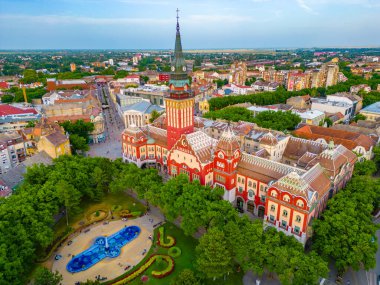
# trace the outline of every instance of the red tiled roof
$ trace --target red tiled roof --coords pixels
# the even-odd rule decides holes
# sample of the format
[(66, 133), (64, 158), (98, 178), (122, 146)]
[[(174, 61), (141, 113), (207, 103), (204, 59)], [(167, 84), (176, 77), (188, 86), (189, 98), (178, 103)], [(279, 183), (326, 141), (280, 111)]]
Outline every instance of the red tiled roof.
[(333, 140), (335, 144), (341, 144), (352, 151), (356, 146), (362, 146), (368, 151), (371, 147), (377, 145), (369, 136), (363, 135), (359, 133), (340, 130), (316, 126), (307, 125), (299, 129), (294, 131), (294, 134), (298, 136), (303, 138), (315, 140), (321, 138), (325, 139), (327, 143), (331, 140)]
[(9, 84), (6, 82), (0, 82), (0, 89), (8, 89), (9, 88)]
[(0, 116), (14, 115), (19, 114), (29, 114), (27, 113), (37, 114), (37, 112), (35, 109), (31, 108), (22, 109), (17, 107), (6, 104), (1, 104), (0, 107)]

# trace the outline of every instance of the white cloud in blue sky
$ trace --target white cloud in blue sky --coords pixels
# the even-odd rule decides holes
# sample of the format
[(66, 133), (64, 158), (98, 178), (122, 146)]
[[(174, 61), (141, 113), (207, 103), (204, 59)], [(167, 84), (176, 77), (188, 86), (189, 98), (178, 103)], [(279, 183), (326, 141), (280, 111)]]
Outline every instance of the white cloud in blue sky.
[(45, 0), (0, 0), (0, 49), (25, 48), (94, 48), (139, 49), (172, 48), (174, 43), (175, 21), (175, 9), (180, 8), (180, 20), (184, 48), (255, 48), (294, 47), (335, 46), (380, 46), (380, 36), (378, 28), (380, 24), (380, 0), (207, 0)]

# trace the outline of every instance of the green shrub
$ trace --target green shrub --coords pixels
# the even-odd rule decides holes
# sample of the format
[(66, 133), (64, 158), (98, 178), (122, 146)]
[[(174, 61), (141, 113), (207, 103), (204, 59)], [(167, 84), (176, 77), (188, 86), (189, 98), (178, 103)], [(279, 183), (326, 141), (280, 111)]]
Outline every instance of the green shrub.
[(174, 246), (168, 249), (168, 251), (169, 256), (170, 256), (174, 258), (176, 258), (180, 256), (181, 254), (181, 249), (178, 247)]
[(166, 238), (167, 242), (165, 242), (165, 229), (164, 227), (160, 227), (159, 229), (158, 238), (158, 243), (161, 247), (168, 248), (169, 248), (175, 245), (176, 241), (175, 241), (174, 237), (168, 235)]

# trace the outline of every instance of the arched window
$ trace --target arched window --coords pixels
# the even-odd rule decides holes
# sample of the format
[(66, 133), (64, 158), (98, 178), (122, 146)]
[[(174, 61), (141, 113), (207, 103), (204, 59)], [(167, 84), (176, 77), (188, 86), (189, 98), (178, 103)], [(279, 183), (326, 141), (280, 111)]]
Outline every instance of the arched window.
[(298, 205), (296, 206), (303, 208), (304, 206), (304, 204), (302, 200), (298, 200), (296, 204)]
[(277, 196), (277, 192), (276, 191), (272, 191), (271, 194), (271, 196), (276, 198)]
[(301, 222), (301, 216), (297, 215), (296, 218), (296, 222)]
[(286, 194), (283, 198), (284, 201), (289, 202), (290, 201), (290, 197), (287, 195)]

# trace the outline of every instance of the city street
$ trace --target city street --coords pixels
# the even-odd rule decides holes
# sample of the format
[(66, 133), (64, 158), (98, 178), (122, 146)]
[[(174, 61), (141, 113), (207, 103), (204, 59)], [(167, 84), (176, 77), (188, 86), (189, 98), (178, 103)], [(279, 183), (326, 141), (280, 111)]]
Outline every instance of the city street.
[(103, 86), (97, 86), (97, 95), (99, 99), (103, 106), (110, 106), (103, 109), (103, 113), (105, 120), (105, 131), (106, 139), (104, 143), (94, 144), (90, 145), (90, 149), (87, 153), (88, 156), (99, 156), (106, 157), (112, 159), (122, 158), (121, 143), (121, 134), (124, 129), (124, 125), (120, 117), (117, 112), (116, 106), (112, 101), (109, 95), (109, 91), (107, 85)]

